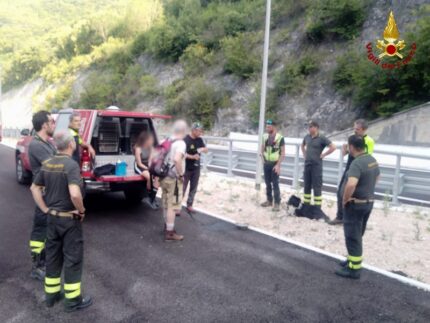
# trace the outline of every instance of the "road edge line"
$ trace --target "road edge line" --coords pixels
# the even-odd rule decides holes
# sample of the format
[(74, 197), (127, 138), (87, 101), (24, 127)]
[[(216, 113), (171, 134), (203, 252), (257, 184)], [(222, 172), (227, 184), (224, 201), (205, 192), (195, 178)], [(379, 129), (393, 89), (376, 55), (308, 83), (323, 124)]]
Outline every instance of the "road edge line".
[[(322, 255), (339, 260), (343, 260), (346, 258), (344, 257), (309, 245), (295, 240), (290, 239), (278, 234), (273, 233), (266, 230), (262, 229), (252, 226), (248, 226), (249, 230), (265, 235), (269, 236), (278, 240), (283, 241), (303, 249), (309, 250)], [(411, 278), (399, 275), (383, 269), (370, 265), (363, 263), (363, 268), (374, 272), (384, 276), (398, 281), (405, 284), (425, 291), (430, 293), (430, 284), (423, 283)], [(201, 208), (193, 207), (196, 211), (201, 213), (235, 225), (239, 224), (236, 221), (202, 209)]]

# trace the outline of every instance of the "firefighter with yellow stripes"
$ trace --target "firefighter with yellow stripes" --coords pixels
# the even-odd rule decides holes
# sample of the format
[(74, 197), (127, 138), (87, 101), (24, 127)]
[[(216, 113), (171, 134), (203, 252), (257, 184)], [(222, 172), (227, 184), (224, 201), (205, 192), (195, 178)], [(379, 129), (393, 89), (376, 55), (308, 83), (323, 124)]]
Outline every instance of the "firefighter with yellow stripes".
[(347, 180), (345, 186), (343, 197), (344, 215), (344, 232), (348, 256), (346, 261), (340, 263), (341, 269), (337, 270), (336, 274), (342, 277), (356, 279), (360, 278), (360, 273), (362, 265), (362, 256), (363, 252), (362, 239), (366, 229), (367, 222), (373, 208), (375, 187), (380, 175), (380, 170), (376, 159), (366, 152), (366, 143), (362, 136), (355, 135), (351, 135), (348, 140), (349, 152), (354, 158), (347, 173)]
[[(69, 131), (55, 133), (54, 140), (59, 153), (44, 162), (31, 187), (34, 200), (38, 206), (47, 216), (46, 267), (45, 285), (46, 305), (50, 308), (58, 301), (65, 297), (65, 308), (68, 312), (86, 308), (92, 304), (91, 297), (82, 297), (81, 285), (83, 250), (82, 222), (85, 216), (85, 210), (82, 195), (82, 182), (79, 167), (71, 157), (77, 145)], [(61, 273), (64, 265), (64, 295), (61, 291)], [(44, 187), (45, 195), (41, 196)]]
[[(323, 159), (334, 151), (337, 147), (328, 139), (319, 133), (319, 124), (313, 120), (308, 123), (308, 128), (309, 134), (304, 137), (301, 147), (302, 152), (305, 159), (304, 180), (304, 204), (311, 204), (312, 194), (312, 190), (313, 188), (314, 200), (314, 205), (321, 208), (322, 202), (322, 187), (323, 183), (322, 179), (323, 167)], [(327, 146), (328, 148), (327, 152), (323, 152)]]
[[(30, 163), (33, 175), (33, 179), (36, 178), (41, 168), (44, 161), (55, 155), (56, 149), (50, 141), (55, 129), (55, 121), (49, 112), (43, 110), (34, 114), (32, 118), (33, 127), (36, 133), (29, 146), (28, 153)], [(45, 277), (45, 245), (47, 225), (47, 216), (40, 208), (36, 206), (33, 219), (33, 224), (29, 243), (31, 251), (32, 265), (31, 277), (43, 281)]]

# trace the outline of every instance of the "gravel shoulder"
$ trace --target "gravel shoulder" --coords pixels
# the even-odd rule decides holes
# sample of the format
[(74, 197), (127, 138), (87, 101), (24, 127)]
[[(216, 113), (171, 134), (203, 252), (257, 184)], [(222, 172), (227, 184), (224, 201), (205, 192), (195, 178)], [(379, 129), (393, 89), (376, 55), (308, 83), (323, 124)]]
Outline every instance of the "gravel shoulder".
[[(291, 195), (296, 193), (287, 186), (281, 186), (282, 202), (282, 211), (273, 213), (270, 209), (259, 207), (265, 199), (265, 187), (263, 183), (261, 191), (256, 191), (254, 182), (248, 179), (226, 176), (211, 172), (202, 173), (198, 192), (195, 201), (195, 206), (230, 219), (238, 223), (243, 223), (254, 226), (339, 255), (346, 255), (346, 250), (342, 225), (334, 226), (329, 225), (322, 221), (312, 220), (291, 216), (286, 207), (286, 202)], [(384, 202), (377, 202), (368, 223), (367, 231), (364, 237), (364, 261), (368, 264), (412, 278), (425, 283), (430, 283), (430, 209), (421, 207), (407, 206), (393, 207)], [(336, 197), (332, 194), (324, 193), (323, 210), (330, 218), (334, 218), (336, 213)]]

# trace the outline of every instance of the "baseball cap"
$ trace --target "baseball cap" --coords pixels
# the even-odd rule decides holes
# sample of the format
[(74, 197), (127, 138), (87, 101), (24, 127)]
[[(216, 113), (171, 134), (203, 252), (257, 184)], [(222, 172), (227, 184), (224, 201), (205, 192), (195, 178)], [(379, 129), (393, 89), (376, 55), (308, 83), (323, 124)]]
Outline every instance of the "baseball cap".
[(203, 127), (201, 123), (199, 122), (194, 122), (192, 125), (192, 129), (203, 129)]
[(269, 125), (276, 126), (276, 122), (275, 121), (271, 119), (267, 119), (266, 121), (266, 125)]

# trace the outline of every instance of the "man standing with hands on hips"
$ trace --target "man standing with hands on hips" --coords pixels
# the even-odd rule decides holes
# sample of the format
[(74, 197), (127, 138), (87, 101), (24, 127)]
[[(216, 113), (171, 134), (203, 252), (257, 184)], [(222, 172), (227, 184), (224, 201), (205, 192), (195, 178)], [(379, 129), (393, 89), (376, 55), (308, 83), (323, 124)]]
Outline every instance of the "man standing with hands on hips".
[[(285, 157), (285, 143), (284, 138), (281, 134), (277, 132), (276, 124), (273, 120), (269, 119), (266, 122), (266, 129), (267, 133), (264, 134), (261, 155), (264, 160), (264, 175), (266, 186), (266, 201), (260, 205), (263, 207), (268, 207), (273, 206), (272, 211), (280, 211), (280, 202), (281, 200), (279, 184), (279, 180), (281, 168), (281, 164)], [(272, 190), (274, 194), (274, 201), (273, 199)]]
[[(323, 166), (323, 159), (334, 151), (337, 147), (328, 139), (319, 133), (319, 124), (313, 120), (308, 123), (308, 128), (309, 134), (304, 137), (301, 147), (303, 155), (305, 159), (304, 180), (304, 204), (310, 205), (312, 196), (311, 192), (313, 188), (314, 200), (314, 205), (320, 209), (322, 204)], [(330, 147), (327, 151), (323, 152), (326, 147)]]
[(200, 159), (201, 153), (207, 153), (208, 149), (205, 144), (201, 137), (203, 133), (203, 127), (199, 122), (195, 122), (192, 126), (191, 133), (184, 138), (186, 145), (186, 170), (184, 176), (183, 193), (184, 197), (189, 183), (190, 187), (187, 202), (187, 210), (190, 214), (194, 212), (193, 207), (194, 198), (197, 191), (200, 174)]

